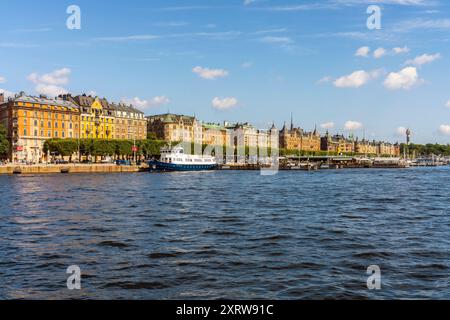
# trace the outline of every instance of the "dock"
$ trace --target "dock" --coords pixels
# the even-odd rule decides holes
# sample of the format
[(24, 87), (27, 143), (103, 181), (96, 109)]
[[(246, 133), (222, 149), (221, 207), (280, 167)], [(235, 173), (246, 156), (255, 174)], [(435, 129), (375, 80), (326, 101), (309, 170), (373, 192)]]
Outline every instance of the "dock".
[(147, 168), (143, 166), (121, 166), (113, 164), (76, 164), (54, 165), (19, 165), (11, 164), (4, 166), (0, 166), (0, 174), (8, 174), (12, 175), (15, 174), (19, 175), (21, 174), (25, 175), (32, 174), (65, 174), (88, 173), (133, 173), (146, 171)]

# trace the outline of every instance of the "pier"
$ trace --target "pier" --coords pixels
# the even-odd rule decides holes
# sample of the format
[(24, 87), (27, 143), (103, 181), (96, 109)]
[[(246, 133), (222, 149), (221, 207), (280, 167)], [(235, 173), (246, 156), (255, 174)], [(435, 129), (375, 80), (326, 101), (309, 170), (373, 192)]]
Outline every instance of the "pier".
[(122, 166), (111, 164), (77, 164), (55, 165), (19, 165), (12, 164), (4, 166), (0, 166), (0, 174), (56, 174), (60, 173), (64, 174), (81, 173), (132, 173), (145, 171), (147, 169), (143, 166)]

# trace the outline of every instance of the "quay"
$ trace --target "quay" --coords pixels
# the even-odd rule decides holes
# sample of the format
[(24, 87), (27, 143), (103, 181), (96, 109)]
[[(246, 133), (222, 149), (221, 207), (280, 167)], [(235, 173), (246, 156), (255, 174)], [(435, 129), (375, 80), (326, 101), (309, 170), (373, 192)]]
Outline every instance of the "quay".
[(55, 165), (17, 165), (11, 164), (4, 166), (0, 166), (0, 174), (49, 174), (66, 173), (64, 174), (73, 173), (133, 173), (146, 171), (146, 166), (121, 166), (113, 164), (77, 164)]

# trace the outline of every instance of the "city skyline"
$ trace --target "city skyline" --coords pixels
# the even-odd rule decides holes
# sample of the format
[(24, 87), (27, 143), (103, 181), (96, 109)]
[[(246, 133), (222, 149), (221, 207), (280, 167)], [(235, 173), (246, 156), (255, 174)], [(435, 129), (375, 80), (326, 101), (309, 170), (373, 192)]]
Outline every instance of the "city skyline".
[[(309, 2), (301, 1), (194, 1), (187, 6), (181, 1), (133, 1), (133, 7), (120, 3), (77, 1), (82, 13), (80, 30), (66, 29), (67, 7), (74, 3), (43, 1), (33, 12), (27, 11), (27, 1), (8, 4), (8, 17), (0, 22), (2, 30), (0, 69), (0, 89), (8, 95), (24, 90), (31, 94), (55, 95), (67, 92), (92, 94), (135, 105), (149, 115), (169, 112), (192, 115), (209, 122), (250, 122), (260, 128), (268, 127), (274, 122), (280, 129), (293, 113), (295, 125), (311, 132), (316, 124), (321, 131), (342, 132), (372, 139), (403, 142), (405, 127), (413, 130), (413, 141), (417, 143), (448, 143), (450, 139), (450, 95), (446, 90), (446, 75), (443, 71), (450, 66), (447, 59), (450, 39), (447, 34), (450, 28), (449, 5), (441, 1), (412, 0), (408, 1), (385, 0), (371, 1), (342, 0)], [(368, 16), (366, 9), (371, 4), (378, 4), (382, 11), (382, 30), (369, 30), (366, 25)]]

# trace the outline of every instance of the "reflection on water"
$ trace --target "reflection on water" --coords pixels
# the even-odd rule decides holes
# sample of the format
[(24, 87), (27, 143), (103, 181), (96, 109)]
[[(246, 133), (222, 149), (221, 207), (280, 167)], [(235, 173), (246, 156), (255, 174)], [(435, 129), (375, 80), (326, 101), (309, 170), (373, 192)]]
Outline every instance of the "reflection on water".
[[(177, 299), (259, 298), (292, 299), (339, 298), (450, 298), (449, 270), (450, 250), (449, 184), (450, 170), (446, 168), (420, 168), (408, 170), (362, 170), (306, 172), (282, 172), (275, 176), (261, 176), (256, 172), (222, 172), (157, 174), (0, 176), (1, 207), (0, 224), (0, 299), (18, 298), (145, 299)], [(382, 269), (382, 290), (374, 292), (366, 289), (366, 267), (376, 264)], [(66, 287), (66, 267), (78, 264), (82, 270), (82, 291), (69, 291)]]

